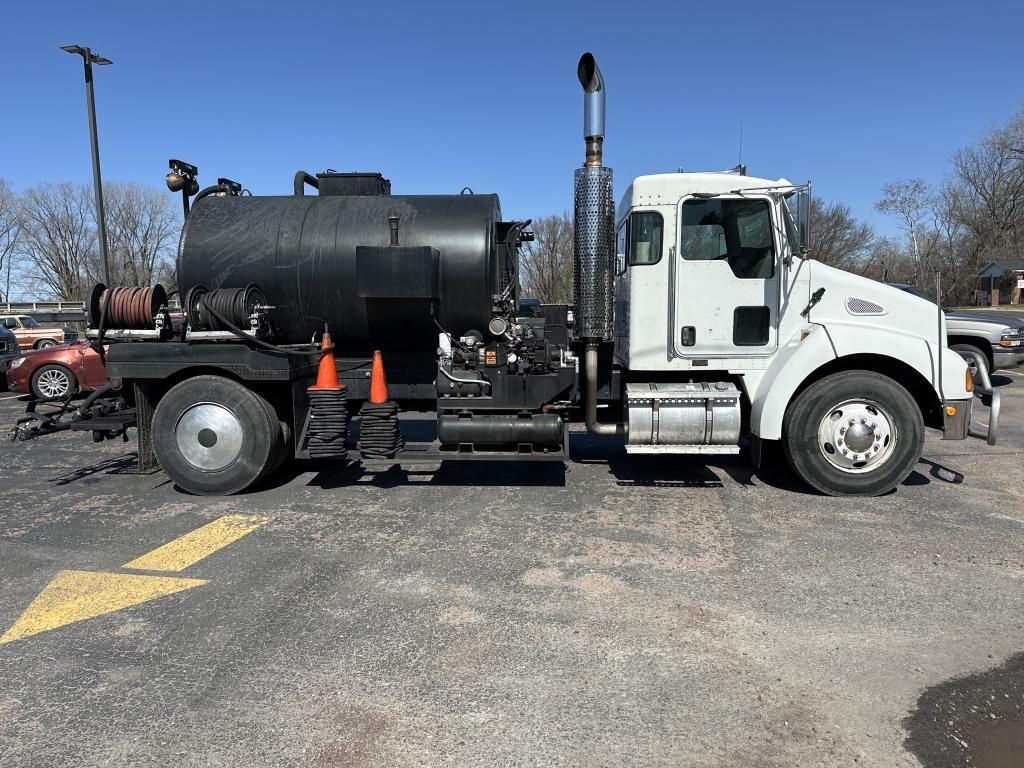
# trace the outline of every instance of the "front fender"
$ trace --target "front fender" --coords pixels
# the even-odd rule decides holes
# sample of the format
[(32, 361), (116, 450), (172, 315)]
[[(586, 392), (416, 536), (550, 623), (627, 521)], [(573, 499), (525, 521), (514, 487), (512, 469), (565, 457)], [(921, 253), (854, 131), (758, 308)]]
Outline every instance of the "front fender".
[[(902, 333), (890, 328), (878, 328), (858, 323), (830, 322), (825, 326), (819, 325), (807, 326), (779, 351), (771, 365), (754, 390), (747, 392), (751, 402), (750, 428), (753, 434), (765, 440), (781, 440), (783, 419), (788, 405), (801, 385), (822, 366), (834, 360), (855, 355), (867, 355), (890, 358), (915, 370), (931, 387), (938, 402), (937, 373), (938, 345), (916, 335)], [(942, 349), (943, 392), (946, 399), (966, 399), (972, 396), (966, 389), (966, 364), (958, 354), (946, 348)], [(801, 334), (807, 334), (801, 342)]]
[(751, 403), (750, 429), (753, 434), (765, 440), (781, 440), (783, 419), (789, 403), (797, 389), (812, 372), (836, 358), (836, 352), (824, 327), (817, 325), (807, 325), (775, 353), (770, 365), (753, 390), (748, 388), (747, 394)]
[(917, 335), (901, 332), (893, 328), (880, 328), (856, 322), (830, 321), (825, 326), (839, 357), (857, 354), (867, 354), (882, 355), (894, 358), (914, 369), (930, 384), (937, 400), (939, 399), (939, 374), (938, 359), (942, 359), (942, 394), (947, 399), (965, 399), (973, 396), (966, 390), (966, 377), (967, 365), (961, 356), (944, 346), (940, 349), (937, 343)]

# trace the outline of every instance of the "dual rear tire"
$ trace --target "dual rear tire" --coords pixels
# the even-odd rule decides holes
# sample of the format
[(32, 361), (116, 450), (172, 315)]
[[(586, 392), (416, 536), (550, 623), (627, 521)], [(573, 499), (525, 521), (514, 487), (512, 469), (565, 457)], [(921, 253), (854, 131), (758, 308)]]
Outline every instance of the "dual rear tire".
[(184, 490), (199, 495), (226, 495), (239, 492), (256, 483), (280, 465), (288, 456), (290, 443), (273, 406), (263, 397), (233, 380), (213, 375), (203, 375), (187, 379), (174, 386), (161, 398), (154, 411), (152, 427), (153, 448), (159, 463), (176, 484)]

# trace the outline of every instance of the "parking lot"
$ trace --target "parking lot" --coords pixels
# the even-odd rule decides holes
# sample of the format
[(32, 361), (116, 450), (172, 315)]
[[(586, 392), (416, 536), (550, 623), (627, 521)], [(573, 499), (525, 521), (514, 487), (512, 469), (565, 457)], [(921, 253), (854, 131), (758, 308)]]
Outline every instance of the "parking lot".
[[(299, 466), (243, 496), (201, 499), (178, 492), (162, 473), (132, 474), (133, 443), (92, 443), (86, 432), (0, 445), (4, 481), (0, 495), (0, 765), (265, 766), (653, 766), (903, 766), (1004, 765), (1024, 701), (1024, 502), (1024, 375), (995, 375), (1004, 395), (1001, 444), (943, 442), (930, 433), (924, 459), (898, 491), (877, 499), (832, 499), (813, 494), (787, 475), (754, 475), (744, 459), (628, 458), (611, 441), (574, 433), (574, 462), (562, 465), (477, 463), (373, 471)], [(25, 407), (19, 398), (0, 392), (0, 422), (6, 430)]]

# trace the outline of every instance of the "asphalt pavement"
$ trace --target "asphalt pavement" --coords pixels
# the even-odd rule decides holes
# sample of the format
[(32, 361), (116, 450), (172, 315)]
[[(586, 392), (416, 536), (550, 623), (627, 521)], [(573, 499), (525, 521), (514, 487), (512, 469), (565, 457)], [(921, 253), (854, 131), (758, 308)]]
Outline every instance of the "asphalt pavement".
[[(754, 475), (743, 458), (626, 457), (613, 441), (574, 433), (571, 464), (452, 464), (374, 471), (299, 464), (252, 492), (229, 498), (195, 498), (177, 490), (162, 473), (132, 474), (133, 446), (67, 433), (0, 448), (0, 766), (762, 766), (1009, 766), (1024, 730), (1024, 484), (1024, 375), (996, 375), (1004, 395), (1001, 444), (928, 440), (923, 461), (896, 492), (876, 499), (833, 499), (816, 495), (786, 474)], [(12, 424), (25, 403), (0, 392), (0, 425)]]

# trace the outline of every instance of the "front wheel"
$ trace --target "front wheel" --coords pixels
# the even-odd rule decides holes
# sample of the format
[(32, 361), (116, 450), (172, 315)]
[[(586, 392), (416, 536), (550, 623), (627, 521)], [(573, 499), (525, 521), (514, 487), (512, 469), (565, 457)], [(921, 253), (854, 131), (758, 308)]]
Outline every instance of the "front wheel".
[(55, 364), (46, 364), (36, 370), (30, 381), (30, 387), (33, 395), (38, 399), (68, 398), (78, 390), (78, 383), (74, 373), (63, 365)]
[(44, 349), (51, 348), (57, 346), (57, 340), (49, 338), (45, 338), (38, 341), (35, 345), (35, 349)]
[(904, 387), (889, 377), (871, 371), (855, 370), (832, 374), (810, 385), (790, 402), (783, 424), (783, 441), (787, 459), (797, 474), (817, 490), (832, 496), (876, 496), (890, 491), (907, 477), (920, 458), (923, 447), (924, 431), (923, 419), (917, 403)]
[(167, 474), (184, 490), (200, 495), (226, 495), (241, 491), (253, 484), (274, 468), (281, 453), (282, 431), (273, 407), (264, 398), (237, 382), (220, 376), (202, 375), (185, 380), (171, 388), (155, 407), (152, 424), (153, 446), (156, 457)]

